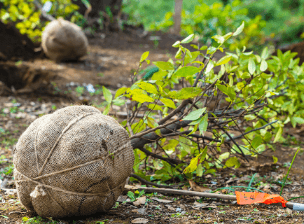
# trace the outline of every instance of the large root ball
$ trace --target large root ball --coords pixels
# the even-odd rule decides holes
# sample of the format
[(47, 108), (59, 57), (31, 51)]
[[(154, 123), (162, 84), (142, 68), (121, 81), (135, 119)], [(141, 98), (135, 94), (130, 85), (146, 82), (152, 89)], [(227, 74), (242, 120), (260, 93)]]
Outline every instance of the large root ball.
[(127, 178), (131, 173), (134, 161), (133, 149), (126, 130), (122, 127), (113, 118), (103, 115), (96, 108), (89, 106), (71, 106), (56, 111), (52, 114), (43, 116), (33, 122), (19, 138), (14, 156), (14, 176), (20, 201), (29, 211), (36, 212), (39, 216), (59, 218), (73, 216), (88, 215), (106, 211), (112, 207), (123, 190)]
[(56, 61), (69, 60), (76, 60), (85, 55), (87, 52), (88, 41), (85, 35), (82, 31), (80, 27), (75, 24), (60, 18), (53, 21), (48, 24), (45, 28), (42, 34), (42, 47), (46, 55), (51, 59)]

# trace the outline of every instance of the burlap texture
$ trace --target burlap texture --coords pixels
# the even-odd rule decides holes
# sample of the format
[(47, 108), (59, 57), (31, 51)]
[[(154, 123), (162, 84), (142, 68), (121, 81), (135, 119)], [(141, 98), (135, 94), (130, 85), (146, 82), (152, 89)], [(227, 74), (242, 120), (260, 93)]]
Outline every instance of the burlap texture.
[(51, 22), (46, 26), (42, 34), (42, 42), (41, 44), (44, 51), (49, 58), (56, 61), (69, 60), (74, 60), (84, 56), (87, 52), (88, 41), (85, 35), (82, 31), (80, 27), (75, 24), (60, 18)]
[(134, 161), (133, 149), (126, 130), (122, 127), (113, 118), (103, 115), (96, 108), (88, 106), (71, 106), (56, 111), (52, 114), (43, 116), (33, 122), (19, 138), (14, 156), (14, 174), (19, 198), (21, 203), (30, 211), (34, 211), (42, 217), (52, 217), (56, 218), (72, 216), (87, 215), (108, 210), (114, 205), (118, 197), (122, 192), (127, 178), (131, 172)]

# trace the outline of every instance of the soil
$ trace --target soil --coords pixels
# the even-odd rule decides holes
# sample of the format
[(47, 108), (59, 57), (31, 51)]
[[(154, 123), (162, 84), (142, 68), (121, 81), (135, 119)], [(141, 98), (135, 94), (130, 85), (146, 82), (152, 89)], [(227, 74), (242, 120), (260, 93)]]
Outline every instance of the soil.
[(300, 42), (300, 43), (293, 44), (286, 47), (282, 49), (282, 52), (285, 53), (287, 51), (296, 52), (298, 53), (296, 57), (300, 58), (300, 60), (299, 64), (301, 65), (304, 61), (304, 42)]
[[(18, 58), (0, 62), (0, 88), (7, 88), (0, 97), (0, 153), (1, 189), (0, 223), (22, 223), (22, 218), (26, 217), (36, 219), (31, 223), (40, 223), (53, 222), (48, 219), (41, 220), (33, 214), (28, 213), (19, 203), (16, 193), (2, 188), (14, 189), (15, 185), (12, 177), (11, 168), (14, 145), (19, 137), (32, 121), (45, 114), (51, 113), (55, 110), (73, 104), (86, 104), (98, 106), (102, 111), (104, 98), (97, 94), (91, 94), (80, 88), (92, 84), (98, 92), (101, 86), (106, 86), (113, 92), (120, 87), (131, 85), (131, 75), (137, 70), (140, 57), (144, 51), (150, 51), (149, 59), (152, 61), (167, 60), (170, 56), (175, 54), (175, 49), (171, 47), (176, 40), (180, 40), (180, 37), (159, 33), (146, 35), (141, 30), (127, 33), (98, 33), (89, 39), (89, 54), (77, 62), (66, 62), (56, 63), (42, 56), (38, 58), (29, 60), (25, 56), (21, 62)], [(125, 193), (109, 212), (87, 217), (76, 217), (69, 219), (56, 220), (52, 223), (196, 223), (304, 223), (304, 213), (272, 205), (239, 205), (234, 201), (227, 201), (196, 197), (155, 194), (147, 194), (146, 204), (136, 206), (129, 200)], [(252, 176), (256, 173), (252, 186), (260, 189), (265, 192), (279, 194), (281, 187), (282, 179), (286, 172), (298, 146), (303, 147), (304, 129), (288, 127), (285, 131), (285, 136), (290, 142), (286, 145), (275, 145), (276, 151), (267, 151), (256, 159), (252, 159), (249, 163), (243, 163), (241, 169), (232, 169), (218, 170), (215, 176), (209, 175), (196, 179), (197, 183), (210, 191), (223, 187), (234, 186), (248, 186)], [(282, 195), (286, 199), (303, 195), (304, 181), (304, 154), (303, 149), (297, 156), (295, 160)], [(110, 114), (116, 115), (124, 109), (114, 106)], [(151, 35), (160, 37), (159, 41), (150, 40)], [(279, 159), (277, 164), (273, 164), (273, 155)], [(303, 197), (292, 202), (304, 203)], [(234, 193), (225, 189), (218, 192), (222, 193)], [(185, 183), (184, 189), (189, 189), (190, 185)], [(216, 55), (216, 59), (222, 55)]]
[(31, 40), (26, 36), (25, 35), (21, 35), (19, 31), (15, 28), (14, 24), (8, 23), (10, 24), (3, 24), (0, 20), (0, 44), (1, 42), (0, 49), (0, 60), (16, 60), (25, 59), (27, 60), (32, 58), (36, 55), (34, 50), (35, 46)]

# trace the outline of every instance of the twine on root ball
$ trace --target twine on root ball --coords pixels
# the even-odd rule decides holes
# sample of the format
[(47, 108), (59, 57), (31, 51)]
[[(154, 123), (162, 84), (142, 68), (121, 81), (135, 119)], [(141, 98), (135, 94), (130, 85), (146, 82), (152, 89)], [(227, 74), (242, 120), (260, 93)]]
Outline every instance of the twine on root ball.
[(14, 156), (14, 174), (19, 200), (29, 211), (36, 212), (39, 216), (59, 218), (73, 216), (88, 215), (106, 211), (112, 207), (123, 190), (127, 178), (131, 173), (134, 161), (133, 149), (126, 130), (122, 127), (113, 118), (103, 115), (96, 108), (89, 106), (71, 106), (56, 111), (52, 114), (42, 116), (33, 122), (19, 138)]
[(82, 31), (80, 27), (75, 24), (65, 20), (61, 18), (53, 21), (48, 24), (45, 28), (42, 34), (42, 41), (41, 45), (46, 55), (51, 59), (55, 61), (72, 60), (76, 60), (85, 55), (86, 55), (87, 51), (88, 41), (85, 35)]

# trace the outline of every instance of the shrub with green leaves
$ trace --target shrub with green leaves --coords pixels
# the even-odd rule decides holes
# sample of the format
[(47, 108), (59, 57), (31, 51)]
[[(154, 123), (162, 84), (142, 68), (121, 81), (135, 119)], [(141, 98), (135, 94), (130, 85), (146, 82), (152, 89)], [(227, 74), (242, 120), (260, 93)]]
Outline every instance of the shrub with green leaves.
[[(0, 11), (0, 17), (1, 21), (5, 23), (10, 22), (14, 22), (19, 30), (21, 34), (25, 34), (34, 41), (40, 41), (41, 39), (42, 32), (44, 28), (48, 22), (44, 22), (40, 20), (41, 11), (36, 7), (33, 0), (23, 1), (25, 0), (0, 0), (5, 5)], [(65, 18), (71, 14), (80, 7), (76, 6), (78, 5), (73, 4), (71, 0), (43, 0), (39, 3), (43, 4), (48, 1), (52, 2), (52, 7), (49, 13), (50, 14), (56, 15), (56, 17), (61, 17)], [(77, 14), (72, 16), (72, 19), (76, 19), (81, 15)]]
[[(242, 160), (246, 160), (248, 156), (256, 156), (269, 148), (273, 148), (273, 143), (283, 140), (282, 133), (284, 125), (290, 121), (294, 126), (303, 123), (302, 91), (304, 66), (298, 66), (299, 59), (294, 59), (295, 54), (288, 52), (283, 54), (279, 51), (277, 56), (273, 56), (266, 47), (259, 56), (251, 52), (246, 52), (246, 48), (232, 52), (226, 52), (226, 55), (217, 61), (212, 58), (217, 51), (223, 51), (222, 47), (229, 39), (242, 33), (244, 26), (244, 22), (235, 32), (224, 35), (218, 35), (211, 37), (216, 41), (217, 46), (204, 46), (200, 47), (192, 45), (197, 51), (191, 51), (183, 46), (195, 39), (193, 34), (184, 39), (173, 44), (177, 51), (174, 59), (152, 62), (160, 69), (148, 80), (137, 79), (131, 87), (123, 87), (118, 90), (113, 100), (104, 88), (109, 109), (115, 100), (122, 102), (131, 101), (132, 109), (127, 111), (128, 119), (121, 123), (129, 132), (135, 156), (134, 170), (136, 175), (149, 181), (165, 181), (177, 179), (181, 180), (216, 172), (217, 167), (239, 167)], [(144, 52), (140, 60), (140, 68), (143, 63), (151, 63), (148, 59), (149, 52)], [(220, 71), (215, 73), (214, 68), (220, 66)], [(208, 51), (203, 55), (203, 49)], [(139, 73), (134, 72), (135, 78)]]

